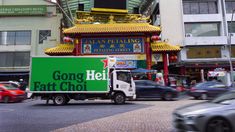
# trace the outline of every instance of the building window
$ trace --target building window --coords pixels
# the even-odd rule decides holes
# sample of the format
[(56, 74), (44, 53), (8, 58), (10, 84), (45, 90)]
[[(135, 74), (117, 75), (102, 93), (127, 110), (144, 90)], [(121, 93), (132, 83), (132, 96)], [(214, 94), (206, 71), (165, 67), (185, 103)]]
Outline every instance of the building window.
[(218, 23), (185, 23), (185, 32), (187, 37), (189, 34), (196, 37), (199, 36), (220, 36), (220, 24)]
[(232, 13), (232, 12), (235, 8), (235, 1), (233, 0), (227, 0), (225, 1), (226, 5), (226, 12), (228, 13)]
[[(228, 32), (231, 33), (235, 33), (235, 22), (232, 22), (232, 26), (230, 21), (229, 23), (228, 21)], [(233, 27), (230, 27), (231, 26)]]
[(16, 67), (29, 66), (30, 58), (30, 52), (0, 52), (0, 67)]
[(234, 58), (235, 58), (235, 46), (232, 46), (231, 49), (231, 57)]
[(31, 31), (0, 31), (0, 45), (30, 45), (31, 43)]
[(48, 39), (46, 38), (51, 36), (51, 30), (40, 30), (39, 33), (39, 44), (42, 44), (44, 40), (46, 40)]
[(183, 10), (184, 14), (214, 14), (218, 13), (218, 11), (217, 0), (204, 1), (192, 0), (184, 0), (183, 3)]
[(221, 58), (221, 47), (219, 46), (202, 46), (200, 47), (188, 47), (187, 50), (187, 58), (190, 59), (205, 58), (205, 59), (208, 58)]

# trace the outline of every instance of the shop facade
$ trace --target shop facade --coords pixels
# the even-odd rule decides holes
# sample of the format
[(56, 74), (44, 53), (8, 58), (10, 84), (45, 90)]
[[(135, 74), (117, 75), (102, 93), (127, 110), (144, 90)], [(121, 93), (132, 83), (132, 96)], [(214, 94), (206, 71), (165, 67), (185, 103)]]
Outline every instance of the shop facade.
[(0, 69), (0, 80), (13, 80), (17, 81), (22, 78), (27, 80), (29, 75), (30, 57), (38, 55), (45, 56), (44, 49), (56, 46), (56, 44), (60, 42), (60, 26), (62, 15), (57, 13), (56, 5), (52, 3), (41, 0), (5, 0), (0, 0), (0, 47), (0, 62), (1, 60)]

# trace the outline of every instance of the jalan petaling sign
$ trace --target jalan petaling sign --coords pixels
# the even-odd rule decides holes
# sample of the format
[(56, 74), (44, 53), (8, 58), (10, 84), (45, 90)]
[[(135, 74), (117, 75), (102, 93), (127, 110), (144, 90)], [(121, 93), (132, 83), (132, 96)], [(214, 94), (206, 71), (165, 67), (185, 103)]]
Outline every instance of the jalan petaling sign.
[(82, 54), (117, 54), (126, 53), (131, 54), (140, 53), (144, 53), (144, 39), (140, 37), (134, 37), (132, 38), (83, 38), (82, 41)]
[(5, 6), (0, 6), (0, 16), (10, 16), (8, 15), (15, 16), (20, 16), (24, 15), (22, 16), (33, 15), (45, 15), (47, 11), (47, 9), (45, 5), (3, 5)]

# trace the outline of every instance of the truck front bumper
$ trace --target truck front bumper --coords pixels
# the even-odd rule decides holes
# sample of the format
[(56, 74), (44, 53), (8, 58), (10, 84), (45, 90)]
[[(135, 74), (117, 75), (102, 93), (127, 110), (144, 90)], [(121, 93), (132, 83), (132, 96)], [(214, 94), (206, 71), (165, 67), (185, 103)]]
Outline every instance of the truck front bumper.
[(131, 100), (135, 100), (136, 98), (136, 94), (132, 95), (134, 96), (127, 96), (127, 98)]

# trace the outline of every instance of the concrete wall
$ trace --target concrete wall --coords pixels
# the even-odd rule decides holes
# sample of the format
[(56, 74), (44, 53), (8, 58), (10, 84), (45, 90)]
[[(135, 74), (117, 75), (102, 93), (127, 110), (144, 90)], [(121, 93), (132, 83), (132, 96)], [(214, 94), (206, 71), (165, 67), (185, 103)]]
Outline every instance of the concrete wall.
[(181, 4), (182, 4), (181, 0), (161, 0), (159, 1), (161, 18), (162, 36), (162, 40), (168, 39), (170, 44), (172, 44), (177, 45), (177, 44), (181, 45), (183, 44), (184, 34), (183, 20), (182, 13), (182, 8)]

